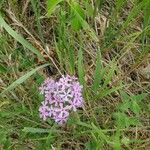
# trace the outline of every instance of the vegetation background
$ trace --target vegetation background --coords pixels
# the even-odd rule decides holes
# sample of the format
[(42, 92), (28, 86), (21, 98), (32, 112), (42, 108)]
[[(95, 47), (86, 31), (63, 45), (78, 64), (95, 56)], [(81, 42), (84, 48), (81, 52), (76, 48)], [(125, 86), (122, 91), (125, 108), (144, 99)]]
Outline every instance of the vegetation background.
[[(80, 150), (84, 149), (91, 150), (150, 150), (150, 48), (150, 0), (50, 0), (0, 0), (0, 89), (1, 93), (0, 106), (0, 149), (25, 150), (31, 149), (42, 150)], [(39, 118), (38, 108), (43, 98), (38, 91), (38, 87), (46, 77), (58, 78), (63, 74), (76, 75), (81, 83), (84, 87), (83, 93), (85, 102), (85, 108), (80, 110), (76, 113), (71, 115), (68, 121), (65, 125), (60, 126), (56, 124), (50, 119), (45, 122)]]

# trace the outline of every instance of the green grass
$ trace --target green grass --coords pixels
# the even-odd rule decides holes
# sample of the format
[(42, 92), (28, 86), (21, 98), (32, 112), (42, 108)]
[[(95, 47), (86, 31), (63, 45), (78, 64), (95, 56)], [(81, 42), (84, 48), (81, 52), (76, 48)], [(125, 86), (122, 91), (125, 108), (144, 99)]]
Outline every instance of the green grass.
[[(150, 54), (150, 16), (149, 9), (150, 4), (149, 0), (131, 0), (127, 1), (119, 0), (111, 1), (99, 0), (94, 1), (86, 0), (81, 1), (75, 0), (49, 0), (45, 1), (33, 0), (29, 1), (5, 0), (0, 1), (0, 103), (0, 149), (15, 149), (20, 150), (25, 149), (50, 150), (48, 149), (65, 150), (69, 150), (73, 149), (80, 150), (86, 149), (87, 150), (146, 150), (150, 149), (150, 105), (149, 101), (150, 97)], [(38, 108), (43, 99), (38, 91), (38, 87), (47, 76), (56, 79), (63, 74), (76, 75), (83, 86), (83, 93), (85, 104), (84, 108), (79, 110), (75, 113), (71, 114), (67, 123), (61, 126), (56, 124), (50, 119), (44, 122), (39, 117)]]

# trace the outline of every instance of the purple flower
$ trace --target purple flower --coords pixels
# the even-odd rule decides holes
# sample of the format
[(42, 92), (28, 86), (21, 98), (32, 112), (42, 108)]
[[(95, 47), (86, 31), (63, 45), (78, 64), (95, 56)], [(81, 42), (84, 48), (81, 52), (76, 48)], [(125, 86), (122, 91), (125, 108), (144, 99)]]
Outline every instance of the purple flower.
[(80, 82), (77, 82), (73, 83), (73, 87), (72, 85), (73, 91), (72, 92), (76, 95), (81, 95), (82, 87), (79, 83)]
[(60, 103), (58, 108), (55, 108), (55, 113), (54, 118), (57, 123), (62, 124), (65, 122), (66, 122), (67, 118), (68, 119), (69, 114), (68, 110), (69, 112), (69, 110), (68, 106), (64, 107), (63, 104), (64, 103)]
[(41, 86), (39, 88), (41, 94), (43, 94), (50, 91), (50, 90), (53, 91), (55, 87), (55, 81), (49, 78), (48, 78), (43, 82), (45, 83), (41, 84)]
[(47, 106), (47, 102), (42, 102), (42, 104), (39, 108), (40, 116), (40, 118), (43, 118), (43, 120), (46, 120), (49, 115), (49, 112), (48, 111), (49, 107)]
[(47, 93), (49, 92), (45, 93), (45, 101), (49, 102), (50, 104), (53, 103), (52, 100), (53, 97), (51, 92)]
[(49, 78), (44, 81), (39, 88), (40, 92), (43, 94), (45, 98), (43, 102), (39, 109), (41, 119), (42, 118), (44, 119), (42, 120), (46, 120), (49, 117), (54, 119), (56, 123), (61, 124), (65, 123), (67, 120), (71, 111), (77, 111), (77, 108), (82, 107), (83, 107), (82, 88), (82, 87), (75, 76), (71, 76), (68, 75), (64, 76), (63, 76), (56, 82), (52, 79)]
[(65, 90), (60, 92), (59, 96), (61, 96), (59, 97), (65, 101), (70, 101), (70, 100), (73, 96), (73, 94), (72, 94), (70, 89), (66, 90), (65, 92)]
[(74, 111), (76, 111), (78, 109), (76, 108), (83, 107), (83, 102), (82, 97), (77, 97), (76, 99), (75, 97), (73, 101), (70, 101), (70, 106), (68, 107)]
[(51, 105), (48, 109), (48, 114), (49, 112), (48, 116), (51, 117), (55, 114), (55, 111), (53, 107)]

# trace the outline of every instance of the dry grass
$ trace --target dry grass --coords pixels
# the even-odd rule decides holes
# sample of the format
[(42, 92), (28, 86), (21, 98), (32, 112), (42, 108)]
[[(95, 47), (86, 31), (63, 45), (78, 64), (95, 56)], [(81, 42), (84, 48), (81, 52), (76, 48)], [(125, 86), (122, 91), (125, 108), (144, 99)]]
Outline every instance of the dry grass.
[[(38, 26), (33, 6), (29, 0), (14, 1), (5, 0), (1, 8), (1, 12), (5, 20), (16, 32), (20, 34), (38, 50), (43, 55), (46, 60), (42, 61), (10, 36), (3, 28), (1, 28), (0, 45), (0, 58), (1, 65), (0, 86), (1, 92), (9, 85), (31, 69), (47, 62), (51, 65), (39, 71), (22, 84), (2, 96), (0, 104), (0, 115), (2, 122), (0, 125), (2, 140), (0, 140), (0, 149), (50, 149), (57, 150), (86, 149), (97, 150), (102, 149), (107, 150), (114, 148), (100, 133), (101, 130), (107, 136), (109, 140), (115, 143), (119, 139), (121, 145), (121, 149), (149, 150), (150, 146), (150, 106), (149, 102), (150, 96), (150, 60), (149, 45), (150, 38), (149, 30), (147, 30), (147, 38), (144, 44), (141, 41), (143, 18), (143, 9), (139, 9), (139, 14), (132, 18), (133, 21), (123, 29), (121, 27), (129, 15), (133, 7), (139, 3), (135, 1), (128, 1), (125, 5), (121, 7), (120, 13), (115, 11), (115, 1), (104, 1), (101, 10), (95, 10), (95, 18), (87, 15), (86, 19), (89, 24), (94, 30), (99, 40), (97, 43), (82, 29), (76, 33), (70, 26), (71, 17), (67, 3), (62, 3), (58, 5), (55, 11), (49, 19), (46, 15), (46, 5), (44, 1), (39, 1), (39, 6), (40, 14), (39, 19), (41, 25)], [(53, 123), (49, 120), (43, 123), (39, 118), (37, 111), (42, 98), (38, 93), (38, 87), (45, 77), (50, 77), (57, 78), (66, 73), (78, 75), (78, 51), (81, 47), (83, 54), (83, 69), (85, 73), (84, 80), (86, 84), (85, 97), (86, 104), (84, 110), (79, 110), (78, 115), (73, 113), (67, 124), (61, 127)], [(142, 125), (131, 125), (128, 127), (119, 128), (114, 117), (114, 113), (119, 112), (118, 106), (124, 102), (119, 92), (123, 90), (131, 96), (143, 93), (147, 93), (147, 97), (140, 102), (140, 114), (137, 118), (131, 110), (124, 111), (129, 117), (133, 116), (140, 121)], [(101, 51), (101, 62), (103, 66), (102, 71), (106, 69), (106, 71), (103, 75), (96, 93), (92, 90), (93, 77), (96, 65), (97, 51), (99, 47)], [(74, 53), (74, 72), (70, 68), (70, 60), (69, 55), (64, 55), (61, 62), (58, 55), (57, 50), (62, 51), (66, 51), (72, 48)], [(28, 133), (21, 131), (25, 127), (42, 128), (50, 129), (50, 132), (42, 134), (38, 133)], [(66, 20), (62, 18), (60, 11), (67, 13), (68, 17)], [(104, 91), (108, 91), (113, 88), (115, 91), (105, 95)], [(95, 8), (94, 1), (89, 2)], [(113, 67), (115, 68), (112, 72), (112, 78), (110, 72)], [(99, 130), (98, 130), (90, 124), (93, 123)], [(120, 131), (117, 139), (116, 137), (117, 131)], [(85, 124), (79, 125), (78, 120)], [(123, 86), (117, 90), (114, 89), (119, 86)], [(84, 2), (79, 3), (84, 7)], [(106, 79), (109, 82), (105, 85)], [(87, 124), (92, 127), (86, 127)], [(40, 33), (39, 28), (41, 29), (42, 33)]]

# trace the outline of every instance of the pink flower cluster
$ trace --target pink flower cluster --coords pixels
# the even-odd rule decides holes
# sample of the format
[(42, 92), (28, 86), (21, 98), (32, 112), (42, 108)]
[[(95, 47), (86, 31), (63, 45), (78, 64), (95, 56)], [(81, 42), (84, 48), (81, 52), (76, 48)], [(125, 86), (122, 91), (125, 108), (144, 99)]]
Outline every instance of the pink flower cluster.
[(62, 124), (66, 122), (69, 116), (69, 113), (72, 111), (76, 111), (78, 107), (83, 107), (82, 88), (82, 87), (75, 76), (71, 76), (67, 75), (66, 76), (62, 76), (58, 81), (54, 81), (53, 79), (49, 78), (46, 79), (39, 88), (39, 89), (42, 95), (43, 93), (45, 98), (44, 101), (40, 104), (43, 104), (39, 107), (40, 117), (41, 119), (42, 117), (44, 121), (45, 120), (49, 117), (54, 119), (58, 124)]

